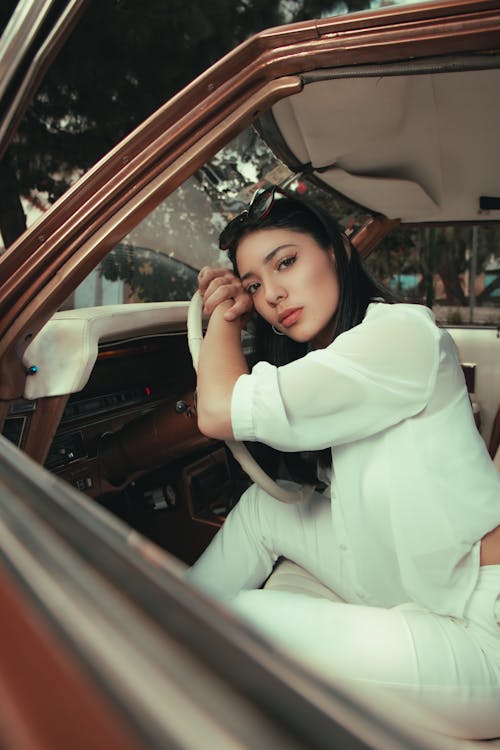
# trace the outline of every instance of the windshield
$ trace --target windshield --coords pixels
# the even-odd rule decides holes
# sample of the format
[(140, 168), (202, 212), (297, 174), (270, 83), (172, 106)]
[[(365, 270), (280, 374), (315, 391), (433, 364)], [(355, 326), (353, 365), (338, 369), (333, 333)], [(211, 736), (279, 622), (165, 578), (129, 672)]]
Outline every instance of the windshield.
[[(189, 300), (197, 287), (198, 270), (204, 265), (223, 266), (228, 264), (227, 257), (218, 247), (219, 234), (228, 221), (245, 207), (256, 189), (286, 182), (290, 190), (321, 205), (337, 219), (346, 233), (353, 236), (372, 217), (365, 210), (334, 193), (322, 189), (302, 176), (293, 175), (275, 156), (252, 126), (244, 131), (167, 198), (125, 237), (112, 250), (66, 301), (62, 309), (145, 302)], [(470, 324), (492, 326), (500, 325), (500, 228), (496, 226), (457, 226), (400, 226), (392, 230), (367, 260), (367, 265), (374, 275), (404, 300), (424, 304), (433, 309), (439, 323), (450, 325)]]
[(310, 184), (303, 177), (297, 177), (277, 159), (254, 129), (248, 128), (219, 152), (212, 161), (206, 164), (165, 200), (126, 236), (113, 249), (67, 300), (62, 309), (137, 302), (154, 302), (190, 299), (197, 287), (197, 275), (201, 267), (207, 265), (228, 265), (227, 256), (217, 248), (219, 235), (226, 223), (247, 205), (255, 190), (271, 184), (289, 182), (289, 189), (323, 203), (345, 227), (351, 222), (351, 229), (367, 217), (361, 213), (353, 214), (354, 206)]

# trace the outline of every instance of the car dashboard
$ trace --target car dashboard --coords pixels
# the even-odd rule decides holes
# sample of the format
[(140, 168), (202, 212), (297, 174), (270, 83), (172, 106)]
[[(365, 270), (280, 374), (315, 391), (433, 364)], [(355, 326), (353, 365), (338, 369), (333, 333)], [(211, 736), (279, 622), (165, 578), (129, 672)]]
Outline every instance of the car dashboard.
[[(226, 448), (219, 442), (205, 437), (198, 431), (195, 408), (195, 375), (188, 347), (185, 325), (187, 303), (162, 303), (153, 305), (133, 305), (70, 311), (56, 314), (24, 354), (27, 373), (24, 397), (11, 402), (3, 426), (3, 435), (53, 473), (186, 561), (191, 562), (199, 555), (224, 519), (246, 482)], [(28, 374), (28, 369), (37, 367), (35, 374)]]

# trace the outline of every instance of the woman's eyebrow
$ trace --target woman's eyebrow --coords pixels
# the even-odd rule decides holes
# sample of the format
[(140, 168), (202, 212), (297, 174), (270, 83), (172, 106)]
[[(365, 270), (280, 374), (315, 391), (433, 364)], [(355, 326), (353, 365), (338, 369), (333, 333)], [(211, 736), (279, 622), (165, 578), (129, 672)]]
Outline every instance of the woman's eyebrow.
[[(264, 257), (263, 264), (264, 265), (268, 264), (273, 258), (277, 253), (283, 249), (290, 247), (296, 247), (295, 243), (285, 243), (285, 244), (278, 246), (271, 251)], [(241, 282), (252, 276), (256, 275), (254, 271), (249, 271), (239, 278)]]

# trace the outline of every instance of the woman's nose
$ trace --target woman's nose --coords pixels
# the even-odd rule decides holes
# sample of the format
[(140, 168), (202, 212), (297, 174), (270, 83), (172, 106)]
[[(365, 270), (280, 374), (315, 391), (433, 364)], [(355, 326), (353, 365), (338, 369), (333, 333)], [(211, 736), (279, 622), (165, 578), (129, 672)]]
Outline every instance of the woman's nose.
[(265, 292), (266, 300), (270, 305), (275, 306), (283, 299), (286, 297), (286, 292), (284, 288), (280, 285), (271, 283), (272, 284), (266, 284)]

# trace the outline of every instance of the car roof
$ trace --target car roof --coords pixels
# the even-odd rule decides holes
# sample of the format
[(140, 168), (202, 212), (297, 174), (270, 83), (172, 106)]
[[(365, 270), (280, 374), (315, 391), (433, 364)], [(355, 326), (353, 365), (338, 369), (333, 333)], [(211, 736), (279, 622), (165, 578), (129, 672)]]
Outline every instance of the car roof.
[(294, 171), (304, 173), (369, 210), (403, 222), (481, 221), (500, 216), (500, 153), (498, 146), (500, 115), (500, 56), (470, 54), (384, 64), (313, 70), (302, 76), (303, 88), (299, 93), (278, 102), (260, 120), (260, 130), (268, 143)]

